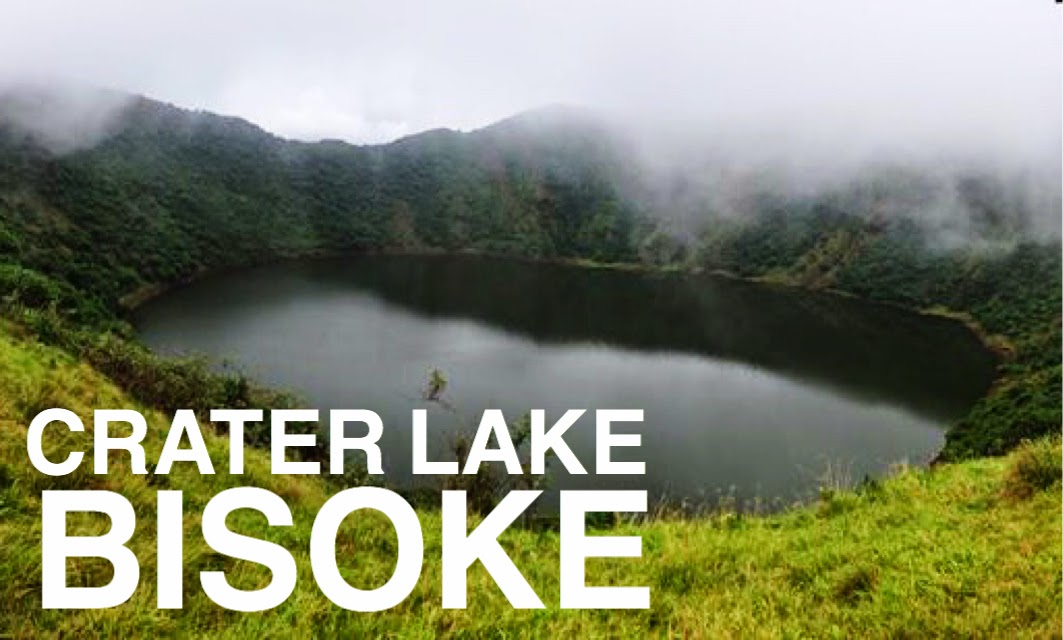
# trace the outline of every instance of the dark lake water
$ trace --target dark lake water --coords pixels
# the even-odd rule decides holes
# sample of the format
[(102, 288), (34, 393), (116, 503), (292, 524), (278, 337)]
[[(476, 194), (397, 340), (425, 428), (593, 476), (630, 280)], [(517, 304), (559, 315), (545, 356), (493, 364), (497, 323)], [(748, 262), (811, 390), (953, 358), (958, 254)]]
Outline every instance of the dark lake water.
[[(382, 446), (387, 481), (401, 486), (410, 482), (410, 409), (429, 408), (430, 447), (442, 460), (460, 425), (454, 414), (420, 399), (431, 369), (439, 368), (449, 381), (444, 397), (474, 426), (484, 408), (498, 408), (515, 418), (530, 409), (545, 409), (549, 425), (567, 409), (643, 408), (645, 422), (622, 430), (642, 433), (642, 448), (620, 458), (646, 461), (646, 476), (554, 476), (553, 488), (646, 488), (654, 498), (713, 503), (721, 494), (745, 503), (753, 498), (788, 501), (812, 495), (827, 469), (855, 481), (881, 473), (897, 462), (925, 463), (940, 448), (946, 423), (962, 414), (990, 383), (996, 362), (960, 324), (828, 295), (811, 294), (705, 276), (619, 272), (476, 257), (412, 256), (365, 256), (331, 260), (298, 261), (216, 275), (172, 292), (139, 308), (133, 318), (145, 342), (161, 353), (198, 353), (233, 363), (260, 380), (297, 391), (313, 409), (358, 408), (375, 410), (385, 422)], [(589, 471), (593, 471), (594, 418), (589, 411), (565, 438)]]

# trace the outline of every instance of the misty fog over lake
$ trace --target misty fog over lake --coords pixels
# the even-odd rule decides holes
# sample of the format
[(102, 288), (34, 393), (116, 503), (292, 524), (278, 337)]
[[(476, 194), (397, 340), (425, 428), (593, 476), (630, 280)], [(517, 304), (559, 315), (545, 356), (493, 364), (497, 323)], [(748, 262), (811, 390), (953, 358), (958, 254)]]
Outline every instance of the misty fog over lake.
[[(294, 390), (316, 409), (359, 408), (375, 410), (384, 421), (383, 464), (387, 484), (410, 486), (410, 410), (429, 408), (429, 453), (446, 460), (456, 431), (472, 432), (483, 410), (498, 407), (512, 422), (531, 409), (545, 409), (548, 426), (570, 408), (589, 410), (565, 436), (578, 458), (593, 472), (594, 408), (644, 409), (645, 422), (614, 429), (642, 433), (642, 446), (619, 457), (646, 461), (647, 476), (568, 476), (556, 470), (549, 488), (647, 488), (652, 499), (712, 504), (720, 497), (790, 501), (814, 494), (828, 468), (853, 482), (881, 473), (897, 462), (927, 463), (942, 444), (945, 427), (987, 389), (996, 363), (968, 330), (956, 323), (829, 295), (810, 294), (712, 277), (581, 268), (477, 257), (411, 256), (365, 256), (340, 259), (295, 261), (216, 275), (169, 293), (138, 309), (133, 319), (146, 343), (163, 353), (199, 353), (240, 368), (261, 381)], [(421, 398), (432, 369), (440, 369), (449, 381), (444, 396), (457, 414)]]

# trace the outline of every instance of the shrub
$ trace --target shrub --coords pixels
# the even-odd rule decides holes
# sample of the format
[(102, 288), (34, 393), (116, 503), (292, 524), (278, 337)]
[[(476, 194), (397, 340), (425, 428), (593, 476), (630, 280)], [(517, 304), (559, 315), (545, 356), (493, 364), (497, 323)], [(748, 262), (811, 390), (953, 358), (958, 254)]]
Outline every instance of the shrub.
[(852, 605), (864, 598), (869, 597), (874, 590), (879, 580), (879, 568), (872, 566), (855, 566), (844, 571), (839, 579), (835, 584), (833, 590), (834, 599), (842, 603)]
[(1004, 493), (1008, 496), (1018, 498), (1027, 498), (1038, 492), (1046, 490), (1060, 483), (1063, 478), (1063, 455), (1060, 438), (1056, 436), (1023, 442), (1013, 455), (1012, 460), (1004, 478)]

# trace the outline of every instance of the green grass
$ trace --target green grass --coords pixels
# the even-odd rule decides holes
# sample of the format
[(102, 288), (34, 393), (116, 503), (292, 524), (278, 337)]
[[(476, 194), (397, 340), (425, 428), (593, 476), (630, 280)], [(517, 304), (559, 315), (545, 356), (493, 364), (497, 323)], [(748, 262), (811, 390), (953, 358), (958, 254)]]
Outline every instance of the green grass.
[[(80, 414), (91, 432), (91, 409), (141, 407), (89, 365), (22, 335), (7, 324), (0, 326), (0, 549), (0, 635), (28, 636), (167, 635), (225, 637), (280, 637), (390, 635), (398, 637), (686, 636), (695, 637), (1058, 637), (1061, 632), (1059, 439), (1037, 441), (1003, 458), (982, 459), (924, 469), (899, 469), (893, 477), (852, 492), (830, 492), (818, 503), (777, 515), (753, 517), (724, 513), (691, 520), (673, 519), (623, 524), (600, 535), (642, 535), (643, 558), (588, 562), (588, 583), (650, 586), (652, 607), (645, 611), (566, 611), (559, 609), (557, 533), (512, 529), (502, 542), (548, 608), (540, 611), (514, 611), (479, 564), (470, 571), (468, 610), (441, 609), (439, 513), (420, 511), (427, 551), (421, 581), (409, 598), (395, 609), (376, 614), (357, 614), (335, 607), (317, 590), (308, 565), (309, 530), (318, 508), (336, 488), (318, 478), (271, 476), (266, 452), (248, 449), (245, 476), (200, 476), (192, 464), (178, 464), (170, 477), (132, 476), (120, 455), (112, 459), (112, 473), (100, 477), (83, 470), (62, 479), (43, 476), (31, 468), (24, 448), (28, 419), (44, 407), (63, 406)], [(138, 513), (137, 533), (131, 545), (141, 563), (141, 585), (128, 604), (101, 611), (43, 611), (40, 600), (40, 491), (51, 488), (114, 490), (129, 498)], [(197, 578), (200, 570), (223, 568), (237, 587), (263, 586), (270, 577), (255, 565), (218, 555), (203, 543), (197, 520), (209, 498), (233, 486), (261, 486), (283, 497), (293, 512), (295, 527), (268, 529), (263, 518), (249, 512), (229, 519), (235, 530), (282, 544), (295, 555), (300, 571), (296, 592), (277, 609), (260, 615), (223, 611), (203, 595)], [(156, 611), (154, 581), (155, 491), (176, 488), (185, 491), (185, 608), (179, 611)], [(344, 522), (336, 548), (349, 582), (364, 589), (383, 583), (394, 565), (395, 535), (381, 517), (357, 516)], [(71, 581), (98, 585), (110, 578), (109, 564), (79, 559), (70, 563)], [(170, 419), (147, 409), (149, 463), (159, 452)], [(54, 429), (48, 444), (91, 448), (90, 432), (70, 435)], [(227, 469), (227, 440), (210, 432), (206, 437), (218, 470)], [(101, 522), (85, 517), (72, 522), (73, 531), (100, 531)]]

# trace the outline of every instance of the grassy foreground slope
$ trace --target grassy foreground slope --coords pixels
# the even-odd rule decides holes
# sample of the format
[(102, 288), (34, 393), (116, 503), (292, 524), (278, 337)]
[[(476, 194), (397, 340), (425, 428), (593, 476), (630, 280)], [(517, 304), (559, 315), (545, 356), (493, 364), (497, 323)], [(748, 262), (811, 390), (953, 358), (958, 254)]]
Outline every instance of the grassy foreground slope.
[[(977, 636), (1048, 637), (1061, 635), (1059, 441), (1042, 440), (1003, 457), (899, 471), (894, 477), (853, 492), (825, 492), (819, 503), (768, 518), (721, 514), (692, 521), (674, 520), (622, 524), (599, 535), (642, 535), (643, 559), (588, 562), (588, 584), (649, 585), (652, 607), (644, 612), (559, 610), (557, 533), (514, 529), (503, 535), (503, 544), (548, 608), (539, 612), (513, 610), (479, 564), (470, 569), (468, 610), (441, 609), (439, 513), (429, 510), (419, 512), (427, 546), (421, 581), (407, 601), (387, 612), (361, 615), (335, 607), (318, 591), (309, 569), (309, 530), (318, 509), (337, 488), (318, 477), (270, 476), (267, 452), (248, 448), (246, 475), (225, 474), (228, 442), (208, 429), (204, 433), (219, 475), (201, 477), (192, 464), (179, 462), (170, 476), (132, 476), (125, 458), (115, 455), (108, 475), (94, 476), (87, 467), (65, 478), (43, 477), (29, 465), (25, 447), (26, 424), (41, 409), (57, 405), (75, 410), (87, 424), (84, 435), (51, 430), (45, 446), (91, 448), (92, 409), (141, 407), (106, 377), (57, 348), (41, 344), (15, 324), (0, 324), (0, 581), (0, 635), (15, 637), (172, 634), (220, 637), (298, 637), (384, 633), (404, 637), (432, 637), (440, 634), (517, 637), (567, 633), (585, 637), (627, 635), (876, 637)], [(114, 609), (94, 611), (43, 611), (40, 599), (40, 491), (51, 489), (100, 489), (117, 491), (132, 501), (139, 518), (131, 547), (141, 562), (141, 584), (131, 601)], [(294, 527), (268, 528), (262, 516), (251, 512), (235, 514), (228, 524), (239, 532), (277, 542), (292, 551), (300, 568), (297, 589), (283, 605), (263, 615), (228, 612), (209, 601), (198, 586), (198, 571), (223, 569), (239, 588), (263, 587), (270, 576), (258, 566), (216, 554), (202, 541), (198, 519), (210, 497), (233, 486), (260, 486), (279, 494), (293, 511)], [(185, 496), (185, 608), (179, 612), (155, 609), (155, 491), (180, 488)], [(336, 551), (347, 580), (367, 589), (382, 584), (393, 568), (396, 539), (387, 521), (360, 513), (342, 525)], [(101, 584), (111, 577), (106, 561), (70, 561), (71, 584)], [(149, 423), (148, 460), (151, 464), (161, 448), (169, 418), (144, 408)], [(87, 518), (73, 520), (71, 531), (103, 533), (104, 524)]]

